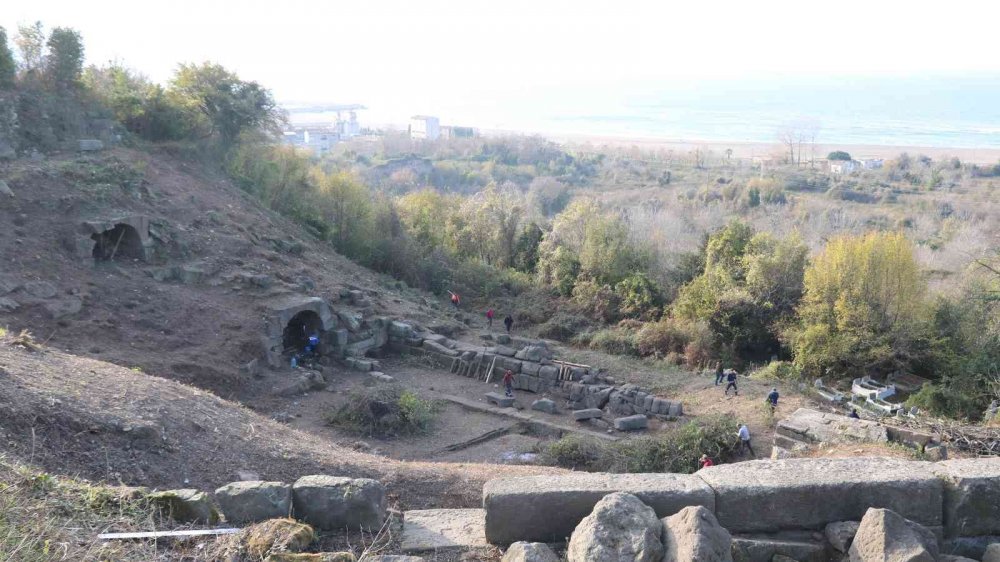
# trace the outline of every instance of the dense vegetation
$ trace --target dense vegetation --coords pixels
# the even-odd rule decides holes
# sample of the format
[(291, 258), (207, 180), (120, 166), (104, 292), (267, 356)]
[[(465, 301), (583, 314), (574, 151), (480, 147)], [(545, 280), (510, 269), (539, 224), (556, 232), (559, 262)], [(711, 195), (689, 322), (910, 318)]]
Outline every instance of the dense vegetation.
[[(974, 418), (1000, 393), (1000, 261), (996, 241), (1000, 231), (1000, 194), (993, 180), (1000, 166), (968, 166), (957, 160), (900, 154), (880, 169), (833, 174), (778, 149), (782, 165), (765, 168), (699, 148), (688, 152), (562, 146), (534, 137), (414, 141), (392, 131), (363, 142), (344, 142), (322, 158), (276, 142), (284, 118), (268, 90), (213, 63), (180, 65), (171, 80), (162, 86), (119, 64), (83, 69), (83, 45), (76, 31), (57, 28), (46, 34), (39, 23), (17, 30), (17, 57), (0, 31), (0, 153), (5, 143), (21, 154), (60, 149), (106, 119), (125, 143), (160, 143), (215, 164), (263, 204), (288, 216), (356, 262), (433, 292), (460, 291), (466, 303), (505, 307), (513, 312), (519, 327), (533, 325), (539, 334), (610, 352), (648, 357), (700, 369), (720, 361), (740, 367), (780, 360), (775, 376), (804, 380), (913, 372), (933, 381), (910, 401), (937, 413)], [(827, 159), (848, 161), (852, 155), (836, 150)]]

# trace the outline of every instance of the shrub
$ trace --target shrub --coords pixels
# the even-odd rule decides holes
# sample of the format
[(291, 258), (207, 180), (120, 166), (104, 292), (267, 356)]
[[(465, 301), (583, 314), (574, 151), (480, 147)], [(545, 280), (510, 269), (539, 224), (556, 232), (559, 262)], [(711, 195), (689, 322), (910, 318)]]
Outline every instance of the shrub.
[(539, 326), (538, 333), (539, 337), (565, 341), (569, 340), (590, 327), (590, 322), (582, 316), (560, 312), (556, 314)]
[(590, 471), (623, 473), (654, 472), (689, 473), (697, 470), (699, 456), (706, 454), (718, 462), (733, 455), (736, 443), (735, 435), (736, 421), (731, 415), (702, 418), (699, 422), (691, 421), (672, 431), (658, 435), (641, 437), (612, 442), (579, 435), (570, 435), (547, 445), (541, 452), (541, 458), (544, 463), (567, 468)]
[(621, 300), (618, 294), (608, 285), (600, 284), (592, 280), (578, 280), (572, 291), (573, 301), (589, 316), (595, 320), (610, 323), (618, 320), (621, 310)]
[(645, 324), (636, 336), (637, 350), (641, 356), (665, 356), (672, 354), (683, 355), (688, 365), (696, 365), (708, 359), (712, 355), (713, 337), (706, 323), (702, 321), (691, 321), (674, 317), (664, 317), (660, 321)]
[(627, 317), (635, 317), (650, 318), (658, 315), (662, 301), (659, 288), (649, 277), (642, 273), (636, 273), (627, 277), (615, 285), (615, 293), (620, 301), (619, 307), (621, 314)]
[(982, 415), (982, 410), (976, 398), (939, 384), (925, 384), (920, 390), (909, 397), (905, 404), (908, 408), (914, 406), (935, 415), (958, 419), (976, 419)]
[(421, 398), (412, 392), (393, 386), (364, 389), (352, 392), (347, 402), (328, 415), (327, 420), (330, 425), (361, 435), (383, 437), (418, 434), (427, 432), (440, 408), (439, 404)]
[(602, 351), (606, 353), (620, 355), (639, 355), (634, 331), (620, 328), (611, 328), (597, 331), (590, 337), (589, 347), (592, 349)]
[(768, 380), (797, 381), (802, 379), (802, 372), (792, 362), (784, 361), (773, 361), (752, 373), (751, 377), (755, 379)]

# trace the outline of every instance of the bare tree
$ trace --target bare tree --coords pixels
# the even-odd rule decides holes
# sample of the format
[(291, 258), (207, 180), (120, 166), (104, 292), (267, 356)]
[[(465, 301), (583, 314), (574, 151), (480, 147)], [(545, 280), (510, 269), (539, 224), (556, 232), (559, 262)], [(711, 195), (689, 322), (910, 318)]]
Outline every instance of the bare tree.
[(810, 161), (815, 160), (815, 144), (820, 129), (819, 122), (814, 119), (798, 119), (788, 122), (779, 128), (777, 136), (779, 141), (787, 150), (789, 163), (801, 166), (804, 147), (809, 147)]

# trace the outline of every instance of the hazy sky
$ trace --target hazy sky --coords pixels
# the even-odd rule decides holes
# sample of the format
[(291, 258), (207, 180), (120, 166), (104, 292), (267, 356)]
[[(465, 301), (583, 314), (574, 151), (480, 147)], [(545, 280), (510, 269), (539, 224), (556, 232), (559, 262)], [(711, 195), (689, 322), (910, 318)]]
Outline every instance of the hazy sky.
[(564, 93), (567, 106), (610, 104), (652, 88), (681, 89), (733, 80), (810, 80), (812, 76), (913, 75), (948, 73), (999, 73), (995, 39), (1000, 6), (993, 2), (952, 1), (925, 8), (911, 1), (674, 1), (418, 1), (413, 0), (263, 1), (3, 0), (0, 23), (11, 31), (19, 24), (41, 19), (46, 26), (71, 26), (83, 33), (89, 63), (118, 59), (157, 80), (166, 80), (178, 62), (213, 60), (271, 88), (279, 100), (365, 103), (381, 119), (403, 119), (411, 113), (473, 114), (499, 104), (528, 104), (539, 92)]

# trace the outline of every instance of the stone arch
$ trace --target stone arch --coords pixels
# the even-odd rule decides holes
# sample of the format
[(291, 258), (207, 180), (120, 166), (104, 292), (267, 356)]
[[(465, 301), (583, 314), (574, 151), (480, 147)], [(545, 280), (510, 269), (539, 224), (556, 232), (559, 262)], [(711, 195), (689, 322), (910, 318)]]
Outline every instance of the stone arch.
[(337, 327), (337, 318), (324, 300), (318, 297), (306, 297), (295, 295), (277, 299), (267, 304), (264, 322), (264, 333), (262, 340), (268, 362), (273, 368), (285, 364), (285, 353), (287, 348), (300, 349), (304, 344), (304, 339), (314, 332), (318, 332), (321, 340), (321, 351), (324, 347), (325, 334)]
[(296, 352), (302, 350), (308, 342), (308, 338), (312, 335), (321, 335), (324, 330), (322, 320), (317, 312), (310, 310), (302, 310), (290, 318), (283, 329), (282, 342), (283, 353)]
[(140, 235), (136, 228), (128, 224), (122, 223), (116, 223), (112, 228), (101, 232), (92, 234), (91, 238), (94, 242), (91, 254), (95, 261), (125, 261), (142, 260), (145, 256), (142, 240)]

